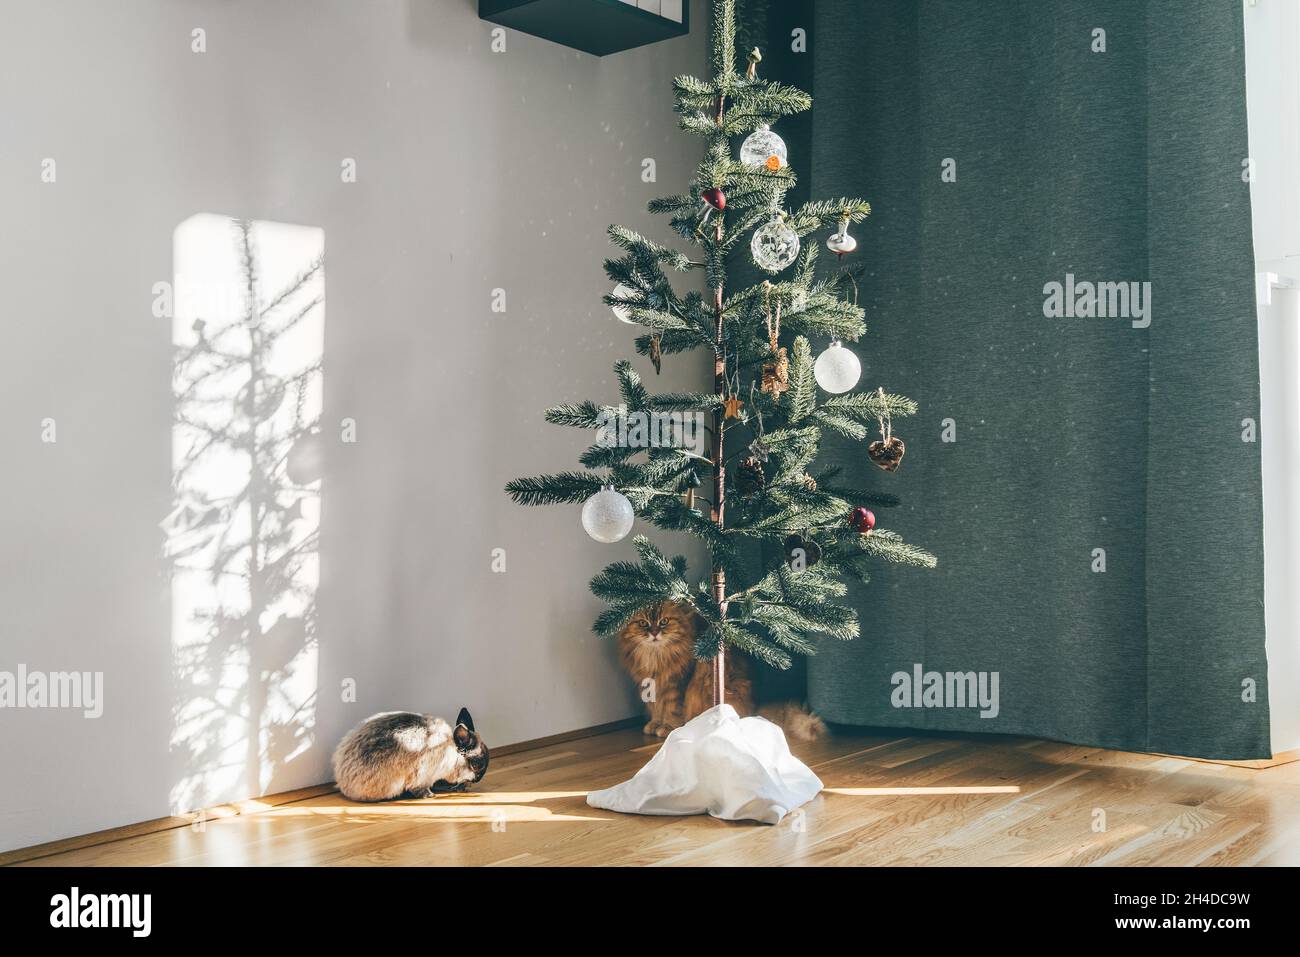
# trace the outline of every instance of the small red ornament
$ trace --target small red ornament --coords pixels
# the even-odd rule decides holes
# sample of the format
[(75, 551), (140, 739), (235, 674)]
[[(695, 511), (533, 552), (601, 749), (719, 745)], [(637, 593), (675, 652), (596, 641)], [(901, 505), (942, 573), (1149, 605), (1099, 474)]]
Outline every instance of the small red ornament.
[(702, 191), (701, 196), (702, 200), (715, 209), (721, 211), (726, 209), (726, 197), (724, 192), (720, 188), (712, 187)]
[(854, 529), (863, 534), (867, 534), (873, 529), (876, 522), (874, 514), (868, 509), (864, 507), (857, 507), (850, 513), (849, 522)]

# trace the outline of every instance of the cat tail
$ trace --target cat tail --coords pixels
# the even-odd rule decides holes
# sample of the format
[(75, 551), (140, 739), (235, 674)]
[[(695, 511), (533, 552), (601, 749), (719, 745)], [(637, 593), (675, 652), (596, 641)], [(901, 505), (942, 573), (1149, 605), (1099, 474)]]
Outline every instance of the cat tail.
[(806, 703), (792, 700), (783, 702), (768, 704), (759, 709), (759, 714), (782, 728), (789, 737), (806, 742), (816, 740), (826, 735), (827, 729), (825, 722), (811, 711)]

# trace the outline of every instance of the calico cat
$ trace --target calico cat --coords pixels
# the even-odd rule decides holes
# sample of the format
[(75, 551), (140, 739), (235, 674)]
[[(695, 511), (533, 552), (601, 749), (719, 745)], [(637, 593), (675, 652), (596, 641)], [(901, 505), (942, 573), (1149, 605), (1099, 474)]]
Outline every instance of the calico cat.
[(473, 720), (467, 709), (462, 708), (454, 728), (441, 718), (409, 712), (388, 712), (372, 716), (346, 735), (334, 753), (333, 762), (336, 783), (344, 796), (353, 801), (366, 802), (390, 800), (404, 795), (421, 798), (443, 791), (462, 790), (482, 779), (488, 767), (489, 750), (475, 730)]
[[(654, 700), (647, 702), (649, 719), (643, 733), (664, 737), (677, 727), (713, 706), (713, 677), (711, 663), (694, 660), (693, 647), (696, 635), (696, 620), (692, 609), (672, 602), (666, 602), (640, 610), (619, 632), (619, 652), (624, 668), (640, 687), (647, 678), (654, 681)], [(751, 674), (752, 663), (748, 655), (729, 649), (725, 669), (725, 699), (741, 717), (759, 714), (779, 725), (792, 737), (803, 740), (813, 740), (825, 733), (825, 723), (797, 702), (783, 702), (757, 707)]]

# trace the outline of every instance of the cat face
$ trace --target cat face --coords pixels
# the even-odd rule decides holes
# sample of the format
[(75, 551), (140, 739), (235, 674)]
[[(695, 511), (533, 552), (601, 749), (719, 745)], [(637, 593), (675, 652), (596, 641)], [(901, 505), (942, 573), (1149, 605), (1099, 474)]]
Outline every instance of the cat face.
[(675, 603), (665, 602), (642, 610), (625, 626), (624, 635), (639, 644), (653, 648), (663, 648), (693, 641), (690, 618)]
[(453, 739), (461, 764), (451, 784), (467, 784), (476, 783), (482, 779), (486, 773), (489, 761), (489, 750), (475, 730), (472, 717), (466, 708), (462, 708), (458, 716), (456, 726), (453, 732)]

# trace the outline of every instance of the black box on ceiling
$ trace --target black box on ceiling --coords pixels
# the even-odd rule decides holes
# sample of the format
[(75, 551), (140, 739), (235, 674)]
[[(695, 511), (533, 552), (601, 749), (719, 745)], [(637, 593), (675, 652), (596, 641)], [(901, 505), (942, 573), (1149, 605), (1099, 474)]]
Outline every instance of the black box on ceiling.
[(666, 39), (686, 35), (689, 31), (689, 0), (479, 0), (479, 18), (599, 56), (614, 53)]

